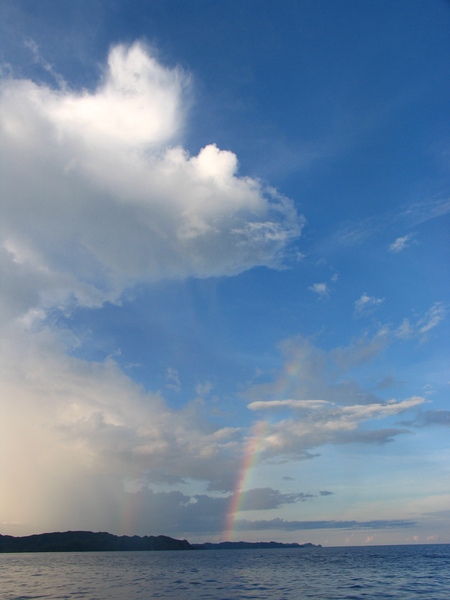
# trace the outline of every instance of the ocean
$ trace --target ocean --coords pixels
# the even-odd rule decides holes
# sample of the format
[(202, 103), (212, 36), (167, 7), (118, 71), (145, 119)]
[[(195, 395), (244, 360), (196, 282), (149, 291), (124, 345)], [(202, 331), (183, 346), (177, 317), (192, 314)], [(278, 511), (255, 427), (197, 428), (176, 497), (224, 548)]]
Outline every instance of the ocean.
[(204, 551), (53, 553), (0, 554), (0, 599), (7, 600), (56, 599), (61, 600), (148, 600), (154, 599), (199, 600), (203, 599), (218, 600), (252, 599), (291, 600), (317, 599), (324, 600), (400, 599), (405, 600), (450, 600), (450, 545), (412, 545), (408, 546), (389, 546), (259, 550), (216, 550)]

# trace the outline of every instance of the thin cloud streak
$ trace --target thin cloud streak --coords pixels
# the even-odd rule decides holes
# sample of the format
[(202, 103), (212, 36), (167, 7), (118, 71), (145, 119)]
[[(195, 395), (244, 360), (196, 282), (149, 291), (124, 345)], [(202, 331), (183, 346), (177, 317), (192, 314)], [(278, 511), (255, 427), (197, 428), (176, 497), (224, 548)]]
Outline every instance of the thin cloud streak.
[(389, 252), (393, 253), (397, 253), (401, 252), (411, 245), (414, 235), (410, 233), (404, 236), (397, 238), (389, 247)]
[(278, 518), (271, 520), (250, 521), (243, 519), (238, 520), (236, 525), (241, 531), (262, 530), (280, 530), (289, 531), (310, 530), (333, 529), (356, 530), (374, 530), (381, 529), (410, 528), (418, 526), (415, 521), (407, 520), (385, 520), (363, 521), (287, 521)]

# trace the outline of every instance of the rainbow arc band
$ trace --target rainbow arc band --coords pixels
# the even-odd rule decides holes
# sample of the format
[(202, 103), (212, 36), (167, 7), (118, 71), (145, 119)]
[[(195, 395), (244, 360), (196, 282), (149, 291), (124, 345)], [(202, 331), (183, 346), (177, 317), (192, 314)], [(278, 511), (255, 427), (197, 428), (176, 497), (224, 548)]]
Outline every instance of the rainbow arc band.
[(251, 436), (247, 443), (236, 484), (234, 493), (232, 494), (227, 516), (226, 526), (224, 536), (224, 541), (235, 541), (234, 538), (238, 530), (238, 522), (237, 515), (242, 509), (244, 494), (249, 485), (253, 468), (257, 464), (260, 453), (263, 447), (263, 443), (270, 427), (268, 421), (259, 421), (255, 425)]

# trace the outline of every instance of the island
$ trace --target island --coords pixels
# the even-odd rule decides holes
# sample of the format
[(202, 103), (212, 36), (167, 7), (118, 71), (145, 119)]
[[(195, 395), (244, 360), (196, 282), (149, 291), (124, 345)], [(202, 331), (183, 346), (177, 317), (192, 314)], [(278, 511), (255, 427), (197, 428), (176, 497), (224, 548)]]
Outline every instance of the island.
[(39, 534), (19, 537), (0, 534), (0, 553), (51, 552), (84, 552), (129, 551), (209, 550), (232, 549), (250, 549), (300, 548), (322, 547), (309, 543), (304, 544), (271, 542), (229, 542), (192, 544), (185, 540), (181, 540), (162, 535), (154, 536), (119, 536), (104, 532), (78, 531), (68, 531)]
[(290, 548), (302, 548), (323, 547), (320, 545), (315, 545), (311, 543), (297, 544), (299, 543), (284, 543), (271, 541), (269, 542), (249, 542), (241, 541), (237, 542), (225, 541), (226, 542), (215, 543), (191, 544), (192, 549), (209, 550), (232, 549), (267, 549)]
[(0, 553), (25, 552), (77, 552), (100, 551), (145, 551), (190, 550), (191, 546), (188, 541), (175, 539), (163, 535), (155, 536), (117, 536), (106, 532), (74, 531), (46, 533), (20, 537), (15, 537), (7, 535), (0, 535)]

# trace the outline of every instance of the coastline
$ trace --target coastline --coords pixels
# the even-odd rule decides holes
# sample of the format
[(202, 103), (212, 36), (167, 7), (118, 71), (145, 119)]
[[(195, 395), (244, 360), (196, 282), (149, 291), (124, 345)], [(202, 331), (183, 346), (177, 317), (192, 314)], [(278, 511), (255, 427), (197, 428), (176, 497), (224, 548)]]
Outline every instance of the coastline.
[(243, 541), (233, 542), (228, 541), (217, 543), (190, 544), (186, 539), (181, 540), (162, 535), (154, 536), (119, 536), (104, 532), (80, 531), (59, 532), (45, 533), (19, 537), (0, 534), (0, 553), (43, 552), (84, 552), (107, 551), (113, 552), (124, 551), (212, 550), (221, 549), (254, 549), (301, 548), (322, 547), (311, 543), (300, 544), (296, 543), (266, 542), (247, 542)]

